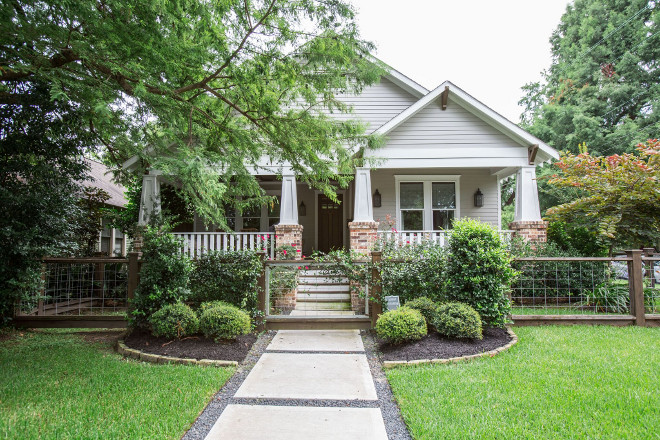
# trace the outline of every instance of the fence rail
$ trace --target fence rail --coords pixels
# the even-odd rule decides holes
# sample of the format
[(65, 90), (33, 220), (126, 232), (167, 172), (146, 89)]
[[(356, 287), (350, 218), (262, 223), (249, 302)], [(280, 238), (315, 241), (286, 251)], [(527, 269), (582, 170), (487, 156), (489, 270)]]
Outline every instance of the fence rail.
[(275, 233), (247, 232), (179, 232), (171, 234), (181, 238), (183, 243), (182, 252), (192, 258), (196, 258), (209, 252), (216, 251), (244, 251), (248, 250), (266, 252), (271, 259), (275, 259)]
[(17, 303), (14, 315), (17, 325), (33, 327), (105, 327), (110, 328), (125, 327), (129, 301), (137, 287), (139, 266), (138, 253), (130, 253), (128, 258), (42, 258), (42, 289), (22, 297)]

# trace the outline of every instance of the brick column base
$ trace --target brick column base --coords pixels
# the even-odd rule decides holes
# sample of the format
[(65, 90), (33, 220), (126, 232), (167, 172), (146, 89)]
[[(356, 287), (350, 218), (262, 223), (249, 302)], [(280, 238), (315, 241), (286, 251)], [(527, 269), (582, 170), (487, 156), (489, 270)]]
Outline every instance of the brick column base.
[(299, 260), (302, 259), (302, 233), (303, 229), (302, 225), (275, 225), (276, 239), (276, 248), (285, 245), (292, 245), (296, 250), (295, 260)]
[[(363, 255), (368, 260), (371, 256), (371, 252), (377, 240), (378, 222), (351, 222), (348, 224), (350, 237), (350, 250)], [(359, 292), (364, 290), (364, 286), (356, 286), (351, 284), (351, 306), (353, 311), (357, 314), (364, 314), (365, 306), (365, 302), (364, 297), (359, 297)]]
[(509, 224), (509, 228), (514, 231), (512, 235), (522, 237), (525, 241), (533, 243), (543, 243), (547, 242), (547, 235), (548, 221), (517, 221)]

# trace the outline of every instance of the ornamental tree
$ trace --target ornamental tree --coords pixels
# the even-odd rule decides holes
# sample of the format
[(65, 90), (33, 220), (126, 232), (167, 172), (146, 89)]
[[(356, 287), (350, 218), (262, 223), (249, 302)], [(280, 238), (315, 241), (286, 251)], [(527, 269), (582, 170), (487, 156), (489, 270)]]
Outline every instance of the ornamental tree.
[(91, 133), (96, 144), (105, 146), (105, 158), (115, 167), (134, 155), (141, 156), (143, 167), (158, 168), (174, 178), (187, 202), (193, 202), (201, 215), (224, 226), (224, 202), (235, 203), (239, 194), (242, 205), (261, 205), (269, 200), (251, 173), (264, 157), (289, 164), (302, 180), (334, 197), (334, 182), (345, 185), (360, 148), (374, 142), (361, 123), (349, 118), (330, 118), (330, 112), (349, 112), (349, 108), (338, 99), (340, 93), (356, 93), (379, 79), (383, 69), (367, 57), (374, 45), (361, 39), (355, 23), (355, 10), (344, 0), (229, 0), (209, 1), (94, 0), (60, 1), (15, 0), (0, 3), (0, 105), (27, 105), (33, 99), (25, 85), (40, 81), (48, 85), (51, 99), (69, 103), (84, 115), (84, 122), (78, 129)]
[(563, 153), (557, 165), (562, 172), (552, 176), (548, 183), (560, 187), (581, 189), (581, 196), (572, 201), (549, 209), (546, 213), (551, 220), (572, 221), (577, 216), (583, 216), (590, 220), (600, 235), (609, 244), (610, 256), (615, 245), (624, 244), (636, 247), (652, 243), (660, 237), (660, 142), (656, 139), (651, 139), (636, 146), (637, 154), (627, 153), (620, 155), (616, 154), (606, 157), (592, 156), (586, 151), (579, 154)]

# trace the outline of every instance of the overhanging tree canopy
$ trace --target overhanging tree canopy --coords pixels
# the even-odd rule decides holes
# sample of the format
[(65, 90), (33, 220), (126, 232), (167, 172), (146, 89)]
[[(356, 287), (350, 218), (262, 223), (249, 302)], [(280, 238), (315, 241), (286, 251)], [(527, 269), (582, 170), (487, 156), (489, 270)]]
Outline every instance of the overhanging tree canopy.
[[(26, 85), (38, 81), (49, 84), (51, 99), (69, 102), (85, 115), (84, 127), (107, 151), (106, 158), (116, 165), (134, 155), (142, 155), (146, 166), (158, 168), (177, 178), (185, 195), (207, 219), (222, 223), (223, 203), (240, 194), (255, 203), (263, 202), (263, 193), (248, 172), (264, 156), (289, 164), (305, 181), (332, 194), (332, 179), (344, 184), (356, 150), (372, 141), (358, 121), (330, 119), (327, 112), (348, 110), (336, 97), (340, 92), (359, 92), (364, 86), (376, 82), (383, 70), (367, 58), (373, 45), (361, 39), (354, 22), (354, 9), (342, 0), (276, 0), (162, 1), (140, 0), (92, 0), (58, 1), (13, 0), (0, 5), (0, 105), (28, 104), (32, 98)], [(148, 145), (150, 154), (143, 153)]]
[(569, 5), (551, 39), (553, 61), (542, 82), (528, 84), (523, 88), (526, 94), (520, 103), (526, 107), (521, 120), (530, 132), (559, 150), (578, 152), (578, 145), (585, 141), (594, 155), (606, 155), (632, 151), (630, 147), (649, 138), (657, 138), (660, 127), (660, 66), (658, 62), (660, 51), (660, 7), (655, 0), (577, 0)]

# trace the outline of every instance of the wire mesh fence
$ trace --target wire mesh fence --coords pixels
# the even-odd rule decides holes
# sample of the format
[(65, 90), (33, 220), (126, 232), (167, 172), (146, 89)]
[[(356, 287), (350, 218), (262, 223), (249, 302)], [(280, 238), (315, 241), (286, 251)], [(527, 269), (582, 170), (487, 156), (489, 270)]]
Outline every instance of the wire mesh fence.
[(513, 285), (511, 293), (512, 307), (512, 315), (569, 315), (630, 314), (630, 294), (628, 277), (628, 258), (548, 258), (521, 258), (514, 260), (513, 267), (521, 273)]
[(65, 259), (52, 258), (43, 260), (42, 280), (43, 284), (42, 289), (23, 298), (17, 305), (16, 316), (81, 316), (104, 315), (125, 315), (127, 308), (128, 278), (128, 259)]
[(655, 256), (643, 257), (643, 263), (644, 279), (643, 283), (645, 302), (645, 312), (649, 314), (660, 314), (660, 254), (655, 254)]

